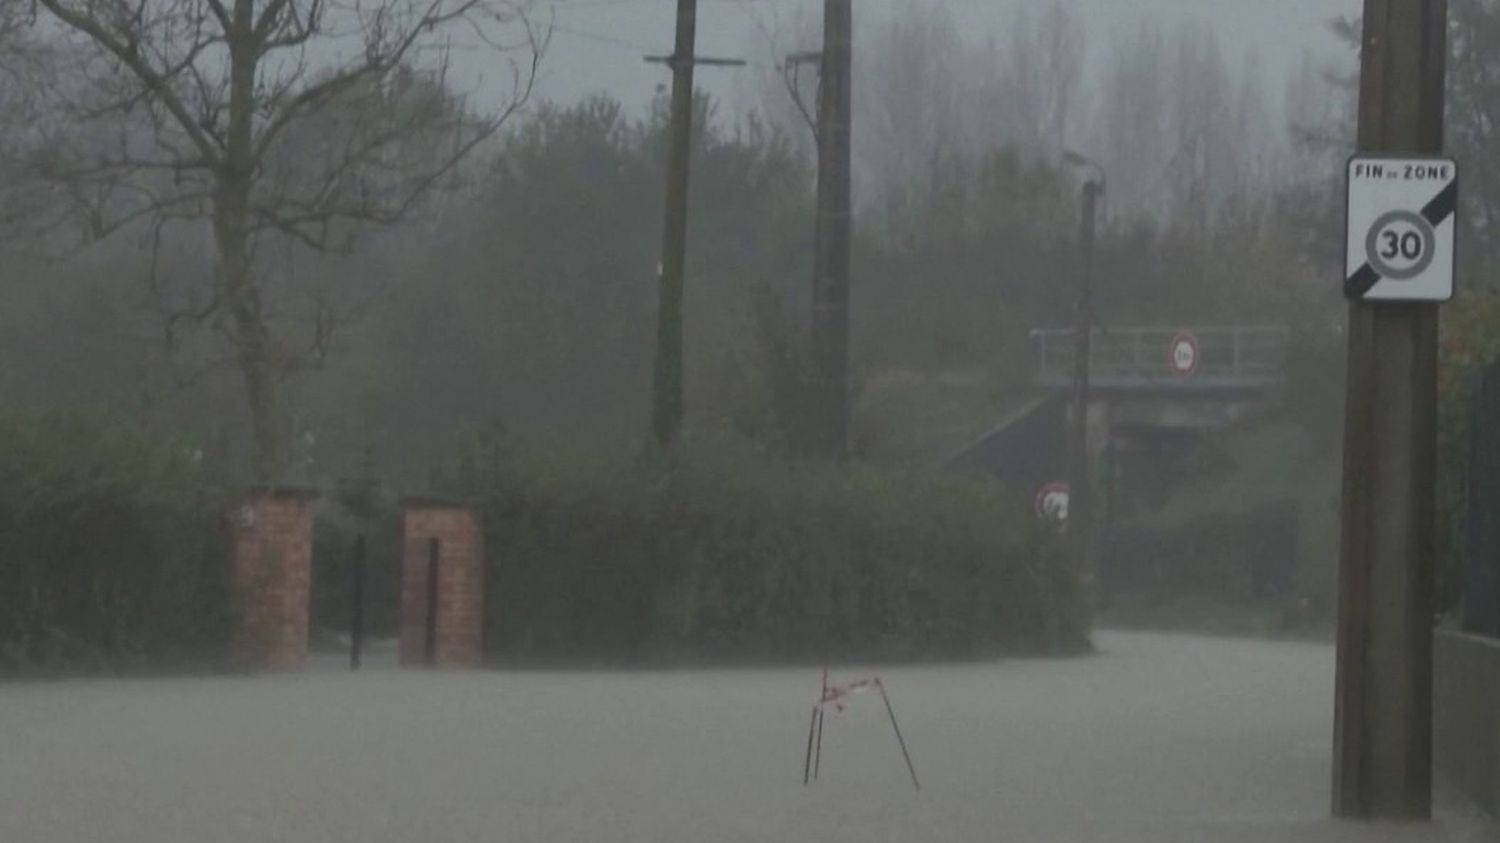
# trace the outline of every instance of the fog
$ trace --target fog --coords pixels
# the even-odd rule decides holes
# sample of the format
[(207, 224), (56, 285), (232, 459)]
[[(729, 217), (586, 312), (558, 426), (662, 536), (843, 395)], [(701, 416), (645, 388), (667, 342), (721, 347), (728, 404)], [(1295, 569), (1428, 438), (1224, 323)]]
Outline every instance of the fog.
[[(1342, 498), (1346, 451), (1345, 163), (1355, 147), (1359, 0), (857, 0), (845, 41), (837, 1), (793, 0), (700, 0), (697, 56), (745, 62), (699, 66), (694, 90), (671, 91), (674, 18), (671, 0), (141, 0), (128, 9), (86, 0), (0, 1), (0, 734), (0, 840), (838, 840), (1493, 840), (1470, 734), (1492, 727), (1484, 683), (1499, 628), (1500, 312), (1490, 268), (1500, 256), (1500, 181), (1490, 169), (1499, 121), (1500, 3), (1451, 0), (1444, 136), (1461, 181), (1455, 299), (1444, 304), (1436, 338), (1436, 464), (1430, 563), (1399, 597), (1440, 631), (1436, 679), (1438, 806), (1434, 823), (1359, 827), (1330, 819), (1339, 606)], [(1420, 715), (1422, 682), (1402, 685)]]
[[(1228, 55), (1238, 58), (1253, 51), (1276, 77), (1288, 75), (1305, 53), (1327, 58), (1345, 51), (1323, 24), (1337, 16), (1356, 17), (1360, 11), (1359, 0), (1274, 0), (1250, 4), (1223, 0), (1076, 0), (1067, 4), (1085, 21), (1088, 36), (1084, 52), (1096, 79), (1104, 47), (1117, 35), (1145, 22), (1170, 26), (1198, 20), (1212, 27)], [(539, 87), (544, 96), (566, 101), (597, 92), (606, 92), (634, 108), (646, 108), (656, 87), (666, 82), (663, 69), (643, 64), (642, 55), (670, 53), (673, 13), (672, 3), (634, 2), (597, 2), (561, 0), (547, 6), (555, 21), (552, 59)], [(716, 0), (704, 3), (700, 12), (700, 43), (703, 54), (741, 57), (761, 65), (779, 62), (786, 54), (816, 47), (816, 26), (822, 6), (808, 0)], [(1043, 10), (1047, 4), (1033, 0), (969, 0), (965, 2), (926, 2), (919, 0), (862, 0), (856, 4), (857, 25), (873, 32), (892, 17), (912, 7), (942, 10), (954, 16), (968, 41), (977, 44), (1004, 39), (1019, 9)], [(702, 74), (701, 87), (737, 108), (760, 107), (760, 92), (741, 80), (745, 73), (712, 71)], [(1279, 91), (1282, 78), (1272, 78), (1272, 89)]]

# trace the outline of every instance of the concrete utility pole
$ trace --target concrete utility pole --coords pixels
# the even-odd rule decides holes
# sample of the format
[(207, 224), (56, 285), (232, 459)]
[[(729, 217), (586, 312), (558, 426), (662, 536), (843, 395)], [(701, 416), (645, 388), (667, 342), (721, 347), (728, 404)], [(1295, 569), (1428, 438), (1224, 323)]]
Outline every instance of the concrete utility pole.
[[(1438, 310), (1435, 304), (1352, 302), (1349, 315), (1333, 795), (1334, 814), (1345, 818), (1428, 819), (1431, 814), (1431, 724), (1437, 349)], [(1442, 151), (1447, 8), (1446, 0), (1364, 0), (1358, 141), (1361, 152), (1424, 154)]]
[(1093, 587), (1091, 495), (1088, 444), (1088, 422), (1090, 399), (1090, 374), (1093, 316), (1093, 276), (1098, 206), (1105, 189), (1105, 178), (1097, 164), (1074, 152), (1064, 152), (1064, 161), (1090, 171), (1081, 189), (1079, 246), (1080, 262), (1074, 308), (1074, 370), (1071, 412), (1072, 424), (1069, 433), (1069, 494), (1067, 526), (1071, 539), (1075, 572), (1084, 588), (1086, 599), (1092, 596)]
[(695, 55), (697, 10), (697, 0), (678, 0), (674, 52), (669, 56), (647, 56), (645, 61), (668, 65), (673, 73), (670, 112), (670, 146), (666, 170), (665, 216), (658, 291), (657, 343), (654, 372), (653, 432), (658, 443), (666, 447), (676, 442), (680, 431), (684, 408), (683, 391), (683, 306), (694, 101), (694, 69), (697, 64), (720, 66), (743, 66), (744, 61), (700, 58)]
[(812, 302), (811, 345), (817, 404), (812, 427), (816, 451), (837, 458), (847, 453), (850, 409), (849, 360), (849, 314), (852, 234), (851, 160), (852, 120), (852, 0), (825, 0), (824, 47), (821, 56), (820, 97), (818, 107), (818, 183), (815, 275)]

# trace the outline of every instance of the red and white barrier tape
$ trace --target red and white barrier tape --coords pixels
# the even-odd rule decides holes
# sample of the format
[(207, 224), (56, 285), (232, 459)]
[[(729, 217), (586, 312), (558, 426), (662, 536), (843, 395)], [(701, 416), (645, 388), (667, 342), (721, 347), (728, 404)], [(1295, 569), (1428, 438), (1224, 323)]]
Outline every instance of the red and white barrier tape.
[(825, 683), (819, 703), (819, 707), (831, 705), (838, 711), (844, 711), (850, 699), (854, 696), (880, 687), (882, 681), (877, 677), (863, 679), (842, 685), (828, 685), (825, 677)]
[(818, 703), (814, 706), (809, 729), (804, 767), (804, 785), (817, 776), (821, 765), (823, 720), (827, 709), (830, 705), (838, 712), (843, 712), (853, 696), (872, 690), (877, 690), (881, 697), (914, 787), (920, 792), (921, 788), (913, 762), (898, 724), (889, 696), (881, 679), (877, 676), (840, 685), (830, 685), (829, 680), (829, 670), (825, 667), (822, 678), (822, 688)]

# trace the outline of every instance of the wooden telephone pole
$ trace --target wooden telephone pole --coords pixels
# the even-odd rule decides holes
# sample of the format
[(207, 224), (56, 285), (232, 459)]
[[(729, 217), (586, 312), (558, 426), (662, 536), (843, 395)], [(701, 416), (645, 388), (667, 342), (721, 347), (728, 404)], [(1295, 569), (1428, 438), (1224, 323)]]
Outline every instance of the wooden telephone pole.
[(672, 445), (678, 437), (683, 411), (683, 339), (682, 310), (684, 291), (692, 129), (697, 0), (678, 0), (674, 53), (667, 60), (673, 74), (663, 236), (658, 293), (657, 342), (654, 371), (653, 432), (659, 445)]
[(816, 452), (836, 458), (847, 454), (850, 410), (849, 315), (852, 236), (852, 0), (825, 0), (824, 47), (821, 56), (820, 93), (818, 108), (818, 180), (815, 275), (812, 300), (811, 349), (816, 404), (812, 428)]
[[(1354, 301), (1349, 308), (1348, 367), (1344, 463), (1333, 797), (1334, 814), (1346, 818), (1425, 819), (1431, 816), (1431, 720), (1438, 305), (1427, 303), (1374, 303)], [(1447, 0), (1364, 0), (1358, 148), (1365, 153), (1431, 154), (1442, 151), (1447, 11)]]
[(679, 436), (684, 409), (683, 390), (683, 304), (685, 279), (689, 187), (693, 131), (694, 91), (694, 69), (696, 65), (743, 66), (744, 61), (696, 57), (697, 0), (678, 0), (674, 52), (669, 56), (646, 56), (648, 62), (669, 65), (673, 74), (670, 111), (670, 144), (667, 166), (663, 238), (658, 289), (658, 315), (653, 397), (653, 433), (658, 444), (672, 446)]

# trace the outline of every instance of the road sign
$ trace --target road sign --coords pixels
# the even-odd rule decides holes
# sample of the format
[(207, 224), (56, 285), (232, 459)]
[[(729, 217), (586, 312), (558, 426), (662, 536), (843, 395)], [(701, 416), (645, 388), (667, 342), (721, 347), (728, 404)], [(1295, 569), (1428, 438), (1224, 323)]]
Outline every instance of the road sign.
[(1348, 161), (1347, 230), (1345, 296), (1368, 301), (1447, 301), (1453, 297), (1457, 222), (1458, 168), (1454, 159), (1435, 157), (1389, 157), (1358, 155)]
[(1035, 500), (1035, 507), (1038, 518), (1047, 521), (1067, 521), (1070, 495), (1070, 485), (1066, 482), (1059, 481), (1046, 484), (1039, 491)]
[(1191, 333), (1180, 333), (1173, 338), (1169, 348), (1169, 365), (1172, 372), (1177, 375), (1185, 377), (1195, 374), (1198, 368), (1200, 357), (1198, 339)]

